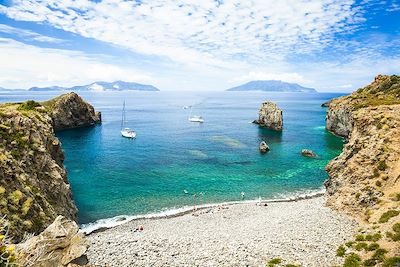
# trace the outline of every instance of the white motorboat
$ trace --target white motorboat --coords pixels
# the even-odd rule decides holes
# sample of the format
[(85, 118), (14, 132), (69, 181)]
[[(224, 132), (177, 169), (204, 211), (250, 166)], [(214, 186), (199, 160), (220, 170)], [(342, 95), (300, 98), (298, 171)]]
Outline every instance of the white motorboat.
[(191, 122), (195, 122), (202, 123), (204, 122), (204, 118), (200, 116), (196, 115), (192, 115), (194, 116), (190, 115), (192, 114), (192, 106), (190, 106), (190, 112), (188, 120)]
[(123, 137), (130, 138), (135, 138), (136, 136), (136, 132), (127, 127), (125, 127), (126, 122), (125, 109), (125, 100), (123, 103), (122, 117), (121, 124), (121, 134)]
[(192, 122), (196, 122), (203, 123), (204, 121), (204, 119), (200, 116), (190, 116), (188, 120)]

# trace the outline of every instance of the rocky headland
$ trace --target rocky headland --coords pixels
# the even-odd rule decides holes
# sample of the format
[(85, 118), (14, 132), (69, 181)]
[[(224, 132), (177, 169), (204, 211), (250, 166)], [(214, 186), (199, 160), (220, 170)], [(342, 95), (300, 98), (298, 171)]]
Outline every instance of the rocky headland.
[(345, 257), (351, 257), (359, 262), (360, 266), (363, 259), (363, 266), (399, 266), (397, 265), (384, 265), (391, 261), (400, 264), (400, 197), (400, 76), (388, 76), (378, 75), (371, 84), (358, 90), (352, 94), (332, 100), (329, 104), (326, 125), (327, 129), (338, 135), (346, 138), (347, 142), (344, 146), (342, 153), (328, 164), (326, 168), (330, 178), (325, 183), (328, 195), (327, 204), (334, 209), (345, 212), (358, 219), (362, 226), (359, 233), (355, 238), (355, 243), (340, 247), (337, 253)]
[(277, 131), (282, 131), (283, 125), (283, 113), (281, 109), (274, 103), (269, 101), (265, 101), (261, 106), (259, 110), (259, 118), (252, 123), (254, 123), (266, 128), (268, 128)]
[(0, 213), (5, 221), (8, 236), (12, 237), (13, 242), (20, 242), (26, 233), (38, 234), (44, 230), (61, 214), (64, 218), (72, 221), (76, 220), (77, 209), (74, 203), (64, 164), (64, 154), (61, 148), (61, 143), (55, 135), (55, 131), (70, 128), (88, 126), (101, 121), (100, 114), (95, 112), (93, 107), (87, 103), (75, 93), (68, 93), (49, 101), (39, 103), (31, 100), (23, 103), (6, 103), (0, 105)]

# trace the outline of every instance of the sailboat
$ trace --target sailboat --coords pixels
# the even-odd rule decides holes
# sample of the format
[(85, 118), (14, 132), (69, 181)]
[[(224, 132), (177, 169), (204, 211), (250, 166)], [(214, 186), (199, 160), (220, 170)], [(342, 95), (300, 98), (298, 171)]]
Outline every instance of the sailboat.
[(196, 122), (203, 123), (204, 121), (204, 120), (201, 116), (195, 115), (192, 116), (191, 113), (192, 115), (192, 106), (190, 106), (190, 112), (188, 120), (191, 122)]
[(136, 137), (136, 133), (135, 131), (130, 129), (130, 128), (125, 127), (126, 120), (125, 111), (125, 100), (123, 103), (122, 117), (121, 124), (121, 134), (123, 137), (130, 138), (134, 138)]

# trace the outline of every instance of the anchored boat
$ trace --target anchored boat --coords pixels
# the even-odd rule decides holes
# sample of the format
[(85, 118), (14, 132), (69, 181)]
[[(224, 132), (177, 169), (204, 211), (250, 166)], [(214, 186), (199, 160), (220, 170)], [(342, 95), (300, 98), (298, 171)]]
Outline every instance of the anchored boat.
[(123, 137), (130, 138), (135, 138), (136, 136), (136, 132), (125, 126), (126, 122), (125, 107), (125, 100), (123, 103), (122, 117), (121, 124), (121, 134)]

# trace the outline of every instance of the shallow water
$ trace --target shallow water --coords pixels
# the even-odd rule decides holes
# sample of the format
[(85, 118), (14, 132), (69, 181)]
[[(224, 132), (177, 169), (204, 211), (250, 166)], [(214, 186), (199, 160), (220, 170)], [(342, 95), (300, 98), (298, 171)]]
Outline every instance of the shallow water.
[[(343, 141), (325, 130), (325, 108), (321, 108), (319, 104), (339, 94), (321, 93), (310, 94), (300, 93), (231, 92), (206, 93), (144, 92), (114, 92), (92, 93), (87, 92), (80, 94), (102, 112), (103, 124), (98, 126), (57, 132), (57, 136), (61, 139), (66, 156), (65, 162), (74, 197), (79, 210), (79, 222), (86, 223), (123, 214), (133, 215), (150, 213), (179, 207), (209, 203), (241, 200), (241, 192), (245, 192), (245, 199), (274, 198), (321, 189), (323, 182), (327, 177), (324, 168), (328, 161), (340, 153)], [(280, 133), (261, 128), (249, 122), (256, 119), (259, 106), (266, 98), (275, 102), (284, 110), (284, 131)], [(56, 93), (7, 93), (1, 92), (0, 102), (20, 101), (29, 99), (44, 100), (51, 98)], [(120, 132), (122, 100), (126, 100), (128, 126), (137, 131), (137, 139), (133, 140), (122, 138)], [(189, 111), (182, 106), (194, 105), (193, 113), (203, 116), (206, 120), (204, 124), (191, 123), (187, 120)], [(304, 148), (311, 149), (319, 155), (316, 159), (302, 157), (300, 151)], [(272, 150), (263, 156), (258, 150), (258, 145), (264, 139)]]

